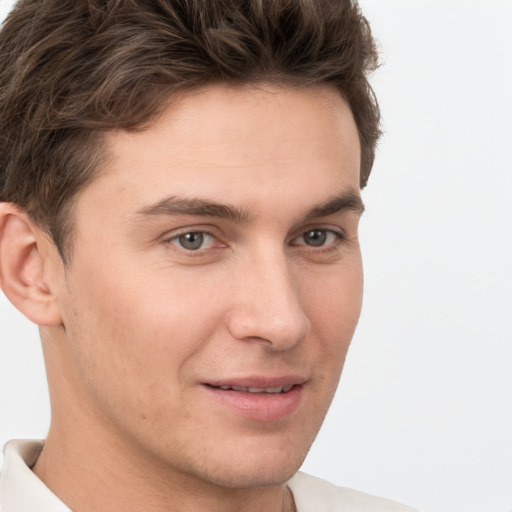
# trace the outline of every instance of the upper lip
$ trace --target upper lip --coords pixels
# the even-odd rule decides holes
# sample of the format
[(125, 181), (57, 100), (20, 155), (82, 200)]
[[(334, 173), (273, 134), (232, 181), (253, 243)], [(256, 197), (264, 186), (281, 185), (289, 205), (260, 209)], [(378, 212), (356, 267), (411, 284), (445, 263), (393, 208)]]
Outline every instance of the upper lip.
[(283, 376), (255, 376), (233, 377), (223, 378), (205, 381), (203, 384), (215, 387), (227, 386), (232, 387), (255, 388), (264, 389), (281, 387), (286, 387), (304, 384), (307, 380), (305, 377), (298, 375), (285, 375)]

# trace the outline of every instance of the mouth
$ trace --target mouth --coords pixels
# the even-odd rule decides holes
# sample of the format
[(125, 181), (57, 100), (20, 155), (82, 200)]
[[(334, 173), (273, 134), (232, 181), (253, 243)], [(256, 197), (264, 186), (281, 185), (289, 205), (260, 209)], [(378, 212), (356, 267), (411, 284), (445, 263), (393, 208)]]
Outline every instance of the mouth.
[(251, 393), (258, 393), (277, 394), (286, 393), (290, 391), (295, 385), (294, 384), (288, 385), (283, 385), (275, 387), (261, 388), (256, 387), (229, 385), (225, 385), (215, 386), (210, 384), (206, 384), (206, 386), (225, 391), (233, 391)]
[(306, 383), (304, 379), (294, 377), (277, 379), (239, 379), (235, 381), (213, 382), (203, 383), (203, 389), (207, 391), (209, 397), (214, 399), (216, 404), (220, 404), (222, 410), (248, 419), (267, 422), (284, 419), (291, 416), (298, 410), (304, 395), (303, 391)]

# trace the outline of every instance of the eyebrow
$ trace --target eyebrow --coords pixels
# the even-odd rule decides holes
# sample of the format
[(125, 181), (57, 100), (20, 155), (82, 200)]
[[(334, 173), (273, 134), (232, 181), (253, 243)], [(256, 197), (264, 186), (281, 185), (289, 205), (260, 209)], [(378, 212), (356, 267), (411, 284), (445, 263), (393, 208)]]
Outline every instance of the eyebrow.
[(347, 210), (352, 211), (361, 216), (365, 208), (360, 195), (352, 190), (348, 190), (334, 197), (323, 204), (312, 208), (306, 215), (305, 218), (326, 217)]
[[(170, 196), (152, 205), (147, 206), (139, 210), (137, 214), (143, 216), (170, 216), (174, 215), (193, 216), (212, 217), (224, 219), (238, 223), (249, 223), (253, 217), (249, 209), (245, 208), (241, 208), (231, 205), (218, 203), (206, 199), (198, 198), (184, 198), (177, 196)], [(304, 219), (329, 216), (345, 210), (351, 210), (361, 215), (364, 210), (364, 205), (359, 194), (350, 190), (342, 193), (330, 199), (326, 202), (320, 205), (314, 207), (305, 214)]]
[(217, 203), (209, 200), (198, 198), (181, 198), (177, 196), (171, 196), (151, 205), (143, 208), (137, 212), (139, 215), (146, 216), (177, 215), (199, 216), (214, 217), (228, 220), (239, 223), (246, 223), (252, 220), (249, 209), (240, 208), (230, 205)]

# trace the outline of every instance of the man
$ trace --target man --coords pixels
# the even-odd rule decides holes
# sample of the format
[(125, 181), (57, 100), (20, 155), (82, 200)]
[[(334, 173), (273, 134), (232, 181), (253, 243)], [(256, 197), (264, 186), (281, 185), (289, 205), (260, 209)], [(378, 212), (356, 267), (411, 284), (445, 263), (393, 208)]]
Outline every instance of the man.
[(362, 271), (357, 229), (363, 206), (359, 191), (367, 182), (379, 133), (379, 111), (365, 75), (376, 66), (376, 52), (369, 28), (354, 2), (297, 0), (249, 1), (208, 0), (180, 1), (21, 0), (7, 20), (0, 39), (0, 281), (3, 292), (21, 312), (40, 327), (52, 408), (51, 426), (45, 442), (12, 442), (7, 446), (0, 490), (0, 507), (4, 512), (37, 511), (321, 511), (325, 510), (398, 511), (411, 509), (388, 501), (334, 486), (297, 472), (318, 431), (332, 399), (361, 309)]

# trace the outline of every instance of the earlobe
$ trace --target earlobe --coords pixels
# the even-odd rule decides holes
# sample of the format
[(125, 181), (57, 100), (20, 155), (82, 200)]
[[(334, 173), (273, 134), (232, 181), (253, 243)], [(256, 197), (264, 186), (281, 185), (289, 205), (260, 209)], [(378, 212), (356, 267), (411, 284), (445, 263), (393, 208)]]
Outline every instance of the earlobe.
[(62, 322), (59, 306), (50, 285), (45, 279), (45, 259), (49, 257), (42, 248), (43, 243), (40, 230), (36, 227), (28, 215), (11, 203), (0, 203), (0, 287), (14, 306), (33, 322), (41, 326), (57, 325)]

